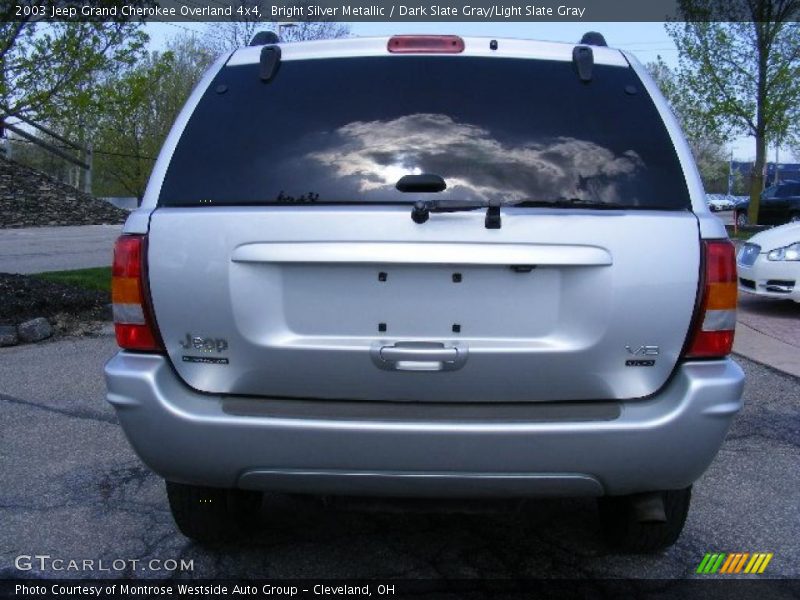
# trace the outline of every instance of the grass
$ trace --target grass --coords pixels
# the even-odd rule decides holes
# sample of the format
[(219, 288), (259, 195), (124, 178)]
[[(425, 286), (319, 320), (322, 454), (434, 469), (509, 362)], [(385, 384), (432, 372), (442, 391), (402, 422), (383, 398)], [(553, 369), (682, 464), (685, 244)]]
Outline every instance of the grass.
[(751, 231), (739, 230), (735, 232), (732, 226), (726, 226), (728, 233), (729, 237), (733, 240), (740, 240), (745, 241), (757, 233), (757, 231)]
[(100, 267), (98, 268), (92, 268), (73, 270), (46, 272), (33, 275), (35, 277), (49, 281), (71, 285), (91, 290), (110, 292), (111, 280), (111, 267)]

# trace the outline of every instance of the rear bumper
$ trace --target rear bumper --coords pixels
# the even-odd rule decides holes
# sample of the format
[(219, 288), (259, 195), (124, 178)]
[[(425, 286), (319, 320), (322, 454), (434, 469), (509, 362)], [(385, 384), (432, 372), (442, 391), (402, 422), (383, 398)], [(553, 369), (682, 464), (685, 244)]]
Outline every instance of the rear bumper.
[(296, 402), (284, 400), (223, 398), (191, 391), (179, 380), (163, 356), (119, 352), (105, 367), (109, 401), (115, 408), (124, 431), (141, 459), (160, 476), (175, 481), (213, 486), (310, 493), (463, 496), (601, 495), (686, 487), (696, 480), (711, 463), (724, 439), (731, 420), (741, 408), (744, 374), (733, 360), (681, 364), (669, 384), (656, 395), (645, 400), (603, 404), (617, 408), (610, 413), (581, 409), (540, 413), (514, 409), (483, 419), (443, 404), (422, 411), (385, 403)]

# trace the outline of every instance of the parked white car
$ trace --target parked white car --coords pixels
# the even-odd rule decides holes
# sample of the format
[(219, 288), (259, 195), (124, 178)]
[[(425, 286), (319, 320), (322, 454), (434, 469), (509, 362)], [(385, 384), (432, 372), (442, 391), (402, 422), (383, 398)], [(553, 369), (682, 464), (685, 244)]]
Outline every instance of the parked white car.
[(707, 195), (707, 202), (710, 209), (714, 212), (729, 210), (733, 209), (735, 205), (734, 201), (729, 196), (718, 194)]
[(744, 292), (761, 296), (791, 299), (800, 303), (800, 287), (796, 284), (800, 278), (800, 223), (789, 223), (757, 234), (739, 249), (737, 260), (738, 265), (739, 289)]

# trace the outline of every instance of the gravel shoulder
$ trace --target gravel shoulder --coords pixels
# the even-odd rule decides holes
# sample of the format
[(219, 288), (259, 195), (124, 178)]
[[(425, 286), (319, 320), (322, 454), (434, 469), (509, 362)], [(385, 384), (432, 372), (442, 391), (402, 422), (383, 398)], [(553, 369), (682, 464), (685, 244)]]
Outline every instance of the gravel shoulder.
[(10, 326), (19, 325), (32, 319), (43, 318), (48, 320), (56, 335), (83, 335), (100, 331), (111, 318), (109, 293), (85, 289), (75, 286), (62, 284), (24, 275), (0, 273), (0, 298), (4, 298), (0, 306), (0, 326)]
[(16, 162), (0, 157), (0, 228), (13, 228), (74, 225), (93, 225), (107, 223), (116, 224), (123, 223), (129, 213), (104, 201), (82, 192), (41, 172)]

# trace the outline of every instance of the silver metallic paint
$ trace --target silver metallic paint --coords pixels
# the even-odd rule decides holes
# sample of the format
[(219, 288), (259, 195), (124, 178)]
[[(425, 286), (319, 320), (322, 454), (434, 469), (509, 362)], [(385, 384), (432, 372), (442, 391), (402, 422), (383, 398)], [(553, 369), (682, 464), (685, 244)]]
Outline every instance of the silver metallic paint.
[(474, 487), (476, 494), (513, 494), (562, 493), (617, 494), (684, 487), (696, 480), (713, 460), (736, 413), (740, 410), (744, 379), (743, 371), (731, 360), (683, 363), (663, 391), (645, 400), (623, 403), (622, 415), (614, 420), (558, 422), (428, 420), (372, 419), (230, 415), (224, 412), (221, 397), (193, 392), (181, 383), (163, 356), (119, 352), (105, 367), (109, 401), (115, 408), (121, 424), (138, 455), (153, 471), (170, 480), (222, 487), (254, 487), (287, 491), (323, 491), (355, 494), (404, 491), (408, 494), (462, 495)]

